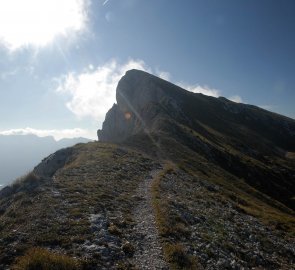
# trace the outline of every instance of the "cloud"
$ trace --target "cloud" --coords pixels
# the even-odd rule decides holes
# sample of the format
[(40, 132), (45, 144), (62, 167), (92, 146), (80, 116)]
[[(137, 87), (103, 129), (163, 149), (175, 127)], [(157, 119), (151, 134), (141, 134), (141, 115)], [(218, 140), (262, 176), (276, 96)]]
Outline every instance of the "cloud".
[(77, 128), (69, 129), (47, 129), (49, 130), (43, 129), (36, 129), (28, 127), (24, 128), (14, 129), (12, 129), (1, 131), (0, 130), (0, 135), (24, 135), (33, 134), (40, 137), (52, 136), (57, 140), (59, 140), (63, 138), (74, 138), (81, 137), (93, 139), (96, 139), (96, 132), (91, 131), (86, 129)]
[(3, 72), (0, 74), (0, 78), (3, 80), (5, 80), (12, 76), (15, 76), (19, 71), (19, 67), (15, 68), (14, 69), (9, 71)]
[(234, 102), (238, 103), (242, 103), (244, 101), (242, 99), (239, 95), (235, 95), (228, 98), (228, 99)]
[(170, 81), (171, 79), (171, 75), (170, 73), (166, 71), (162, 71), (158, 69), (157, 68), (155, 74), (159, 77), (165, 80)]
[(107, 112), (115, 102), (116, 88), (118, 82), (127, 70), (134, 69), (149, 71), (145, 64), (142, 60), (130, 60), (126, 63), (122, 65), (115, 60), (112, 60), (94, 69), (92, 65), (80, 73), (76, 73), (72, 72), (58, 79), (58, 86), (56, 90), (58, 93), (66, 95), (69, 99), (66, 103), (66, 107), (79, 118), (89, 117), (102, 122)]
[(272, 105), (258, 105), (258, 107), (259, 107), (266, 110), (272, 110), (274, 106)]
[(37, 47), (41, 47), (45, 46), (54, 40), (58, 36), (71, 37), (76, 33), (80, 32), (85, 29), (88, 18), (87, 12), (90, 4), (90, 0), (34, 0), (18, 1), (20, 0), (0, 0), (0, 44), (1, 44), (11, 51), (30, 46)]
[(216, 97), (220, 96), (220, 90), (212, 88), (206, 85), (202, 86), (197, 84), (193, 85), (188, 84), (184, 83), (176, 83), (176, 84), (185, 89), (191, 92), (196, 93), (201, 93), (205, 95), (210, 96)]

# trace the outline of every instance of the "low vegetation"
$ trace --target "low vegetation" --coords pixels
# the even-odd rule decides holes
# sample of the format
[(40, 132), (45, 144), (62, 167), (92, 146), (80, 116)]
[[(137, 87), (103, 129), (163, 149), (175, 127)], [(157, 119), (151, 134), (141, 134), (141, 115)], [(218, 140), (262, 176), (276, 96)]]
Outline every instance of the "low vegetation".
[[(16, 262), (19, 268), (23, 259), (34, 253), (29, 249), (33, 246), (40, 246), (42, 252), (49, 252), (54, 257), (61, 253), (67, 253), (68, 259), (75, 258), (86, 268), (135, 269), (133, 257), (138, 247), (138, 240), (133, 231), (135, 222), (133, 214), (133, 210), (142, 198), (137, 197), (136, 190), (140, 182), (148, 176), (156, 164), (163, 163), (163, 169), (152, 182), (152, 203), (165, 258), (172, 269), (202, 269), (208, 267), (257, 267), (286, 269), (292, 262), (292, 241), (294, 237), (295, 219), (292, 211), (283, 204), (264, 194), (240, 178), (219, 166), (213, 166), (204, 156), (173, 139), (158, 134), (154, 138), (155, 144), (142, 138), (138, 139), (139, 147), (135, 137), (131, 145), (123, 146), (101, 143), (91, 143), (84, 145), (77, 145), (69, 162), (50, 179), (44, 179), (33, 172), (19, 180), (11, 187), (14, 192), (0, 198), (0, 266), (8, 266)], [(281, 252), (276, 252), (279, 245)]]
[(170, 264), (171, 265), (171, 269), (176, 269), (174, 270), (181, 269), (193, 270), (201, 268), (199, 267), (197, 263), (196, 258), (188, 254), (184, 247), (180, 244), (166, 244), (164, 250), (167, 260)]
[(16, 263), (12, 268), (12, 270), (77, 270), (81, 269), (81, 265), (77, 260), (65, 255), (55, 253), (43, 248), (31, 248), (22, 256), (18, 259)]
[[(246, 182), (232, 175), (218, 166), (212, 167), (203, 157), (169, 139), (163, 140), (160, 146), (165, 157), (175, 162), (166, 163), (161, 174), (154, 180), (152, 188), (153, 201), (158, 229), (163, 243), (165, 256), (172, 269), (201, 269), (209, 267), (244, 267), (248, 266), (257, 267), (276, 268), (279, 264), (282, 269), (288, 269), (288, 265), (292, 264), (291, 242), (294, 237), (295, 220), (292, 210), (270, 197), (249, 186)], [(274, 256), (278, 244), (284, 251)], [(255, 258), (257, 251), (264, 255), (261, 259)], [(247, 248), (249, 253), (245, 254), (245, 245)], [(220, 256), (220, 252), (225, 255)]]
[[(135, 192), (140, 180), (147, 176), (154, 164), (152, 160), (137, 152), (122, 148), (116, 145), (99, 143), (91, 143), (83, 145), (77, 145), (74, 149), (74, 153), (71, 161), (55, 174), (53, 178), (45, 181), (41, 180), (33, 173), (18, 181), (12, 186), (16, 187), (12, 195), (0, 198), (0, 240), (0, 265), (10, 265), (16, 258), (24, 255), (30, 247), (35, 246), (50, 248), (53, 252), (58, 251), (66, 252), (71, 257), (83, 258), (84, 265), (91, 267), (114, 267), (114, 265), (130, 265), (130, 258), (134, 252), (132, 229), (134, 224), (132, 210), (138, 201)], [(26, 187), (37, 181), (38, 186), (28, 193)], [(13, 246), (16, 240), (18, 242), (17, 247)]]

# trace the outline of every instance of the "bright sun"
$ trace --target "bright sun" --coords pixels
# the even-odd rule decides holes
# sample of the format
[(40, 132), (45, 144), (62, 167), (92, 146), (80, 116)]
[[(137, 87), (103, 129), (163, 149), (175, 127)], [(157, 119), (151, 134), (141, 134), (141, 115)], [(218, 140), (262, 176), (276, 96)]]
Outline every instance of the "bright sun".
[(66, 36), (71, 33), (82, 31), (85, 27), (87, 17), (86, 12), (87, 0), (0, 0), (0, 43), (1, 43), (11, 50), (15, 50), (25, 46), (29, 46), (42, 47), (53, 41), (54, 38), (58, 36)]

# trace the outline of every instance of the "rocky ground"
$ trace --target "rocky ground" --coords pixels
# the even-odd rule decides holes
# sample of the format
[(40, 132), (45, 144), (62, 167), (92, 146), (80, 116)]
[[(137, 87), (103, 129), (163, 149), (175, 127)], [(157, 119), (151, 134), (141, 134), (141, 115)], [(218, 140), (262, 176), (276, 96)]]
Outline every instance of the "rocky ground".
[(181, 243), (185, 248), (188, 254), (195, 257), (200, 264), (199, 268), (210, 269), (295, 269), (295, 238), (281, 231), (278, 231), (263, 224), (256, 218), (246, 214), (233, 203), (222, 198), (222, 188), (197, 177), (192, 177), (181, 170), (173, 173), (165, 175), (160, 184), (160, 191), (163, 199), (167, 203), (163, 206), (172, 220), (177, 220), (177, 225), (183, 225), (185, 229), (185, 233), (177, 237), (167, 236), (172, 239), (177, 243)]
[(162, 247), (159, 236), (156, 224), (155, 213), (152, 204), (152, 197), (151, 188), (154, 178), (156, 178), (161, 171), (161, 169), (158, 169), (151, 171), (150, 175), (141, 182), (137, 190), (136, 196), (140, 198), (140, 202), (134, 210), (133, 215), (135, 218), (134, 234), (138, 237), (136, 244), (137, 248), (134, 255), (134, 259), (135, 265), (137, 265), (139, 269), (169, 269), (167, 264), (164, 259)]
[(54, 165), (45, 171), (41, 165), (37, 169), (45, 175), (44, 179), (30, 174), (1, 195), (0, 202), (0, 269), (11, 269), (18, 257), (23, 255), (32, 246), (42, 247), (55, 253), (66, 254), (81, 261), (81, 269), (247, 269), (295, 269), (295, 253), (294, 236), (283, 228), (275, 228), (264, 223), (256, 217), (247, 213), (236, 200), (242, 202), (241, 198), (226, 196), (225, 187), (212, 182), (200, 175), (185, 171), (176, 164), (159, 162), (131, 149), (109, 144), (91, 143), (86, 145), (79, 145), (72, 149), (70, 155), (57, 155), (58, 163), (52, 155), (49, 161), (43, 161)]
[[(1, 221), (0, 232), (0, 269), (9, 269), (17, 257), (21, 256), (31, 246), (43, 247), (54, 252), (65, 253), (80, 260), (85, 269), (133, 269), (135, 265), (132, 258), (139, 245), (137, 235), (134, 230), (137, 221), (132, 212), (143, 202), (137, 193), (138, 187), (145, 179), (150, 179), (150, 174), (155, 165), (153, 161), (136, 152), (110, 145), (94, 144), (76, 146), (69, 161), (62, 161), (64, 166), (53, 173), (53, 169), (57, 163), (52, 156), (43, 162), (54, 165), (45, 168), (50, 170), (43, 171), (43, 166), (38, 166), (38, 172), (46, 173), (46, 179), (42, 180), (32, 174), (25, 177), (17, 185), (7, 190), (8, 194), (2, 194), (0, 201), (0, 217)], [(61, 159), (61, 155), (56, 155), (57, 159)], [(77, 156), (75, 151), (80, 152)], [(53, 174), (52, 178), (47, 176)]]

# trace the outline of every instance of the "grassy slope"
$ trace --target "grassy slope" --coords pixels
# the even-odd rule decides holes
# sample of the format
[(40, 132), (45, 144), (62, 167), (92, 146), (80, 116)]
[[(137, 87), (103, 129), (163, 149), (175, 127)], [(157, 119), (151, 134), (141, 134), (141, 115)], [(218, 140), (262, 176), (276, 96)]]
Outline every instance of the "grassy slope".
[[(55, 174), (53, 180), (33, 179), (34, 183), (40, 183), (28, 189), (20, 189), (11, 196), (2, 198), (0, 202), (1, 223), (0, 232), (0, 264), (10, 264), (32, 246), (44, 247), (79, 258), (85, 267), (95, 266), (132, 268), (132, 252), (134, 251), (132, 229), (133, 223), (132, 210), (138, 199), (134, 193), (139, 182), (148, 175), (156, 161), (166, 164), (160, 177), (154, 181), (152, 192), (158, 227), (164, 246), (166, 258), (174, 269), (192, 269), (206, 267), (203, 256), (207, 255), (218, 261), (214, 249), (206, 248), (206, 255), (194, 253), (210, 244), (218, 242), (220, 248), (229, 253), (236, 249), (234, 243), (226, 239), (232, 235), (238, 241), (247, 243), (251, 247), (252, 243), (238, 234), (237, 229), (249, 230), (254, 225), (253, 234), (260, 235), (257, 240), (265, 254), (268, 265), (275, 268), (279, 266), (283, 268), (289, 264), (288, 249), (285, 256), (280, 254), (273, 261), (268, 252), (275, 252), (274, 239), (264, 232), (265, 228), (282, 241), (281, 249), (294, 238), (295, 218), (292, 210), (254, 187), (223, 164), (219, 165), (207, 155), (217, 150), (225, 157), (236, 156), (249, 168), (257, 168), (271, 170), (270, 166), (253, 157), (245, 155), (225, 138), (217, 132), (207, 127), (203, 128), (213, 136), (206, 136), (185, 126), (175, 124), (178, 128), (176, 134), (172, 137), (160, 132), (151, 136), (139, 135), (132, 138), (122, 146), (100, 143), (92, 143), (76, 146), (70, 162)], [(99, 215), (100, 227), (104, 234), (99, 243), (95, 242), (98, 234), (94, 229), (91, 217)], [(240, 247), (235, 252), (236, 260), (252, 260), (252, 255), (245, 255)], [(106, 257), (88, 248), (94, 243), (107, 252)], [(292, 167), (292, 161), (281, 159), (277, 162), (286, 162), (286, 166)], [(21, 186), (30, 179), (25, 179), (14, 185)], [(258, 219), (259, 226), (251, 220), (251, 216)], [(202, 243), (200, 247), (193, 243)], [(256, 262), (250, 262), (254, 268)], [(206, 153), (206, 146), (210, 151)], [(205, 221), (200, 223), (204, 217)]]
[[(37, 246), (49, 248), (62, 253), (65, 252), (80, 259), (89, 267), (93, 265), (98, 266), (129, 265), (129, 252), (132, 252), (132, 239), (131, 235), (133, 220), (131, 213), (133, 207), (139, 199), (133, 196), (139, 181), (149, 173), (155, 162), (136, 152), (122, 149), (115, 145), (98, 143), (90, 143), (74, 147), (74, 156), (71, 162), (55, 174), (53, 180), (40, 181), (40, 185), (28, 191), (21, 190), (8, 197), (1, 198), (0, 203), (1, 212), (0, 219), (0, 264), (11, 264), (16, 258), (24, 253), (30, 246)], [(97, 245), (104, 251), (105, 257), (91, 249), (91, 244)], [(96, 217), (96, 224), (92, 224), (91, 217)], [(29, 181), (28, 179), (24, 179), (19, 182)], [(98, 235), (100, 227), (102, 235)], [(99, 239), (100, 243), (94, 242)]]
[[(39, 184), (30, 189), (21, 189), (11, 196), (0, 199), (1, 216), (0, 239), (0, 264), (10, 264), (32, 246), (44, 247), (79, 258), (84, 267), (97, 266), (131, 269), (134, 238), (132, 233), (133, 221), (132, 210), (139, 200), (134, 193), (139, 182), (148, 175), (156, 160), (164, 165), (163, 171), (153, 184), (152, 193), (158, 228), (163, 242), (166, 258), (174, 269), (192, 269), (205, 267), (206, 263), (201, 255), (193, 252), (206, 249), (195, 244), (206, 245), (218, 242), (220, 248), (227, 252), (232, 252), (236, 248), (231, 241), (226, 240), (231, 234), (241, 241), (248, 242), (235, 232), (242, 229), (246, 231), (253, 226), (253, 234), (260, 235), (257, 241), (262, 245), (268, 264), (274, 267), (287, 265), (290, 257), (279, 254), (274, 262), (267, 254), (276, 250), (273, 242), (263, 228), (269, 228), (271, 235), (275, 234), (282, 243), (282, 247), (294, 237), (295, 220), (293, 211), (247, 184), (244, 180), (239, 178), (218, 166), (214, 166), (206, 158), (170, 137), (157, 133), (152, 141), (144, 135), (135, 137), (123, 146), (100, 143), (91, 143), (76, 146), (71, 161), (55, 174), (52, 180), (32, 179)], [(99, 243), (95, 242), (99, 234), (94, 229), (91, 218), (98, 215), (102, 224), (99, 231), (105, 232)], [(88, 248), (93, 242), (109, 254), (105, 256)], [(214, 250), (207, 248), (205, 253), (218, 261)], [(242, 251), (236, 251), (236, 259), (247, 259)], [(257, 218), (260, 225), (251, 224), (251, 216)], [(15, 185), (22, 186), (29, 179), (24, 179)], [(146, 154), (152, 157), (147, 159)]]
[[(252, 258), (256, 256), (244, 250), (251, 250), (262, 253), (264, 257), (264, 267), (287, 269), (291, 268), (292, 260), (288, 246), (293, 243), (295, 235), (295, 219), (294, 212), (279, 202), (255, 189), (243, 180), (217, 166), (214, 166), (202, 156), (172, 139), (158, 134), (153, 137), (153, 141), (157, 142), (157, 146), (144, 148), (151, 153), (159, 153), (166, 164), (162, 173), (153, 184), (153, 202), (156, 213), (158, 228), (163, 241), (166, 258), (170, 263), (172, 269), (201, 269), (207, 266), (206, 255), (216, 265), (221, 258), (215, 250), (222, 249), (224, 253), (234, 254), (232, 260), (245, 262), (245, 266), (257, 267), (259, 264)], [(136, 141), (142, 141), (143, 137), (134, 138), (128, 143), (136, 148)], [(256, 236), (254, 244), (247, 237), (251, 234)], [(279, 245), (281, 250), (280, 256), (272, 256), (277, 252)], [(258, 243), (259, 251), (255, 250)], [(141, 144), (141, 148), (146, 146)], [(248, 236), (244, 237), (243, 233)]]
[[(267, 268), (278, 269), (290, 269), (294, 264), (290, 249), (294, 248), (295, 226), (295, 212), (274, 198), (267, 195), (260, 186), (257, 190), (254, 185), (231, 171), (231, 167), (226, 167), (217, 163), (210, 154), (214, 154), (214, 149), (218, 149), (225, 159), (229, 156), (237, 156), (244, 167), (253, 173), (257, 170), (271, 172), (274, 168), (254, 157), (246, 155), (224, 139), (220, 144), (220, 139), (215, 133), (211, 140), (184, 126), (176, 129), (177, 124), (173, 123), (174, 127), (172, 136), (164, 132), (159, 132), (148, 135), (137, 135), (128, 140), (127, 144), (131, 147), (140, 149), (150, 155), (160, 159), (166, 164), (162, 173), (153, 184), (153, 197), (159, 231), (162, 237), (166, 258), (171, 264), (172, 269), (201, 269), (208, 266), (206, 256), (212, 260), (212, 267), (217, 264), (222, 257), (218, 252), (218, 248), (229, 254), (234, 253), (232, 260), (243, 262), (245, 266), (258, 267), (260, 264)], [(273, 166), (285, 165), (294, 168), (293, 163), (285, 159), (276, 160), (272, 157), (268, 157), (273, 160)], [(263, 255), (263, 262), (256, 261), (255, 252)], [(255, 240), (248, 240), (252, 233)], [(206, 146), (211, 150), (207, 154)], [(255, 177), (254, 182), (260, 179)], [(272, 254), (279, 252), (278, 256)], [(196, 148), (194, 144), (197, 140)]]

